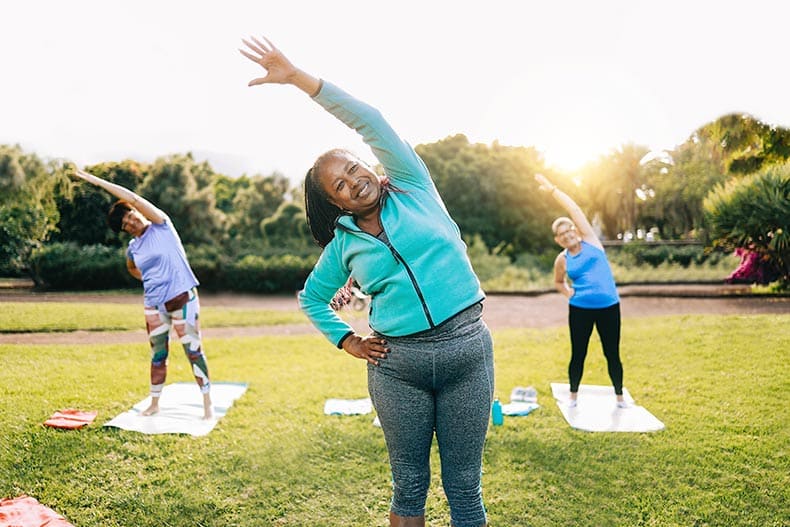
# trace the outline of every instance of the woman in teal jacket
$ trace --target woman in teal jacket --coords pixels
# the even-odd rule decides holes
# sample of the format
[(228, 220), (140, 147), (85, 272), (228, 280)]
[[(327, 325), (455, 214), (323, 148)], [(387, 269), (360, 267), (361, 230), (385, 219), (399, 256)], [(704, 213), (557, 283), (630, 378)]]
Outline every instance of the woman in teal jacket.
[[(454, 527), (476, 527), (487, 524), (480, 483), (482, 454), (493, 390), (493, 357), (491, 336), (481, 317), (484, 295), (470, 263), (458, 227), (449, 215), (422, 160), (408, 144), (398, 137), (378, 111), (327, 82), (322, 81), (293, 66), (269, 41), (253, 39), (241, 53), (267, 70), (266, 76), (252, 80), (249, 85), (272, 83), (290, 84), (309, 94), (319, 105), (361, 135), (385, 170), (382, 178), (355, 155), (345, 150), (332, 150), (319, 157), (305, 178), (305, 202), (309, 227), (323, 251), (299, 295), (300, 306), (318, 329), (336, 346), (368, 362), (368, 388), (382, 426), (390, 458), (394, 489), (390, 512), (390, 525), (424, 526), (424, 507), (430, 480), (429, 451), (435, 432), (440, 451), (442, 480)], [(369, 321), (373, 334), (360, 336), (329, 307), (334, 296), (351, 277), (371, 299)]]

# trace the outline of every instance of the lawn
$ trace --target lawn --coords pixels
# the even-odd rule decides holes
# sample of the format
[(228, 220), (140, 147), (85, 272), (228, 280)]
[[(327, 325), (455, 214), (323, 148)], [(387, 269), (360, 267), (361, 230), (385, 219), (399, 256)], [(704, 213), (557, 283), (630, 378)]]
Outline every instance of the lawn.
[[(391, 487), (381, 430), (371, 425), (372, 416), (335, 417), (321, 414), (326, 397), (366, 397), (365, 367), (315, 335), (206, 340), (212, 377), (217, 381), (245, 381), (250, 388), (207, 437), (148, 436), (100, 426), (144, 397), (147, 390), (147, 345), (22, 346), (1, 344), (0, 498), (28, 494), (65, 515), (75, 526), (385, 526)], [(790, 515), (790, 433), (788, 422), (790, 355), (787, 329), (790, 315), (678, 316), (625, 320), (623, 339), (625, 385), (637, 401), (664, 422), (667, 430), (648, 434), (595, 434), (570, 430), (550, 396), (549, 382), (565, 380), (567, 352), (566, 328), (495, 332), (496, 392), (505, 401), (514, 386), (536, 385), (542, 407), (528, 417), (506, 418), (505, 425), (489, 431), (484, 460), (484, 493), (491, 526), (786, 526)], [(69, 407), (99, 411), (98, 421), (85, 430), (64, 432), (40, 425), (55, 410)], [(428, 525), (446, 527), (450, 522), (438, 475), (438, 457), (434, 451), (434, 475), (427, 509)], [(594, 344), (586, 363), (585, 384), (608, 384), (600, 348)], [(169, 381), (186, 381), (191, 377), (182, 354), (173, 354)]]
[[(82, 330), (91, 331), (117, 331), (145, 328), (141, 304), (127, 304), (76, 302), (3, 302), (0, 320), (0, 333), (53, 332)], [(213, 307), (201, 306), (201, 323), (203, 327), (235, 327), (308, 323), (307, 319), (301, 312), (264, 309)]]

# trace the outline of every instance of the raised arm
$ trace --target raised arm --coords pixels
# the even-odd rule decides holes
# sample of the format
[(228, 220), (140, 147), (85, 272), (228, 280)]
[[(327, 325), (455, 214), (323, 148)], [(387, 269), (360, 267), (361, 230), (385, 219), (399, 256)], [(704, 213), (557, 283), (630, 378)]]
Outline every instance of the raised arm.
[(113, 183), (78, 169), (77, 169), (74, 174), (81, 179), (96, 186), (100, 187), (119, 199), (127, 201), (146, 218), (153, 223), (160, 224), (164, 222), (166, 217), (163, 212), (144, 198), (124, 187)]
[(568, 214), (575, 225), (581, 238), (588, 243), (597, 247), (603, 249), (602, 244), (584, 213), (571, 197), (562, 191), (555, 185), (550, 182), (546, 177), (541, 174), (535, 174), (535, 179), (539, 184), (539, 190), (550, 193), (557, 203), (561, 205)]
[(411, 147), (399, 137), (377, 109), (353, 97), (331, 83), (322, 81), (296, 67), (266, 38), (259, 39), (252, 37), (248, 39), (242, 39), (248, 49), (239, 49), (240, 53), (266, 70), (266, 76), (253, 79), (247, 84), (254, 86), (270, 83), (289, 84), (295, 86), (309, 95), (326, 110), (361, 135), (364, 142), (370, 146), (374, 154), (395, 184), (402, 185), (409, 182), (422, 186), (432, 186), (429, 174), (424, 164)]

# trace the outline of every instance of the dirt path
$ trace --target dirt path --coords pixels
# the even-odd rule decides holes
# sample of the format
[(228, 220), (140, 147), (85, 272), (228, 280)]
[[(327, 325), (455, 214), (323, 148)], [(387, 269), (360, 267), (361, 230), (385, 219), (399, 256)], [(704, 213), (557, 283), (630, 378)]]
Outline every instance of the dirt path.
[[(620, 286), (622, 313), (624, 318), (677, 314), (790, 314), (790, 297), (756, 297), (743, 295), (748, 289), (740, 286), (703, 285), (695, 286), (684, 285), (680, 286)], [(534, 295), (489, 295), (485, 302), (484, 319), (493, 330), (524, 327), (540, 328), (565, 325), (567, 321), (567, 301), (556, 292)], [(91, 332), (0, 334), (0, 343), (29, 344), (130, 343), (143, 341), (147, 338), (143, 328), (133, 331), (107, 332)], [(36, 302), (101, 302), (139, 304), (141, 295), (131, 294), (34, 293), (3, 290), (0, 294), (0, 313), (3, 302), (17, 301)], [(293, 311), (298, 309), (295, 296), (268, 296), (237, 294), (214, 294), (202, 292), (201, 305), (215, 307), (254, 308)], [(310, 324), (291, 324), (289, 325), (224, 328), (204, 328), (204, 338), (223, 338), (268, 335), (318, 334)], [(354, 322), (353, 326), (360, 332), (368, 332), (367, 320), (363, 318)]]

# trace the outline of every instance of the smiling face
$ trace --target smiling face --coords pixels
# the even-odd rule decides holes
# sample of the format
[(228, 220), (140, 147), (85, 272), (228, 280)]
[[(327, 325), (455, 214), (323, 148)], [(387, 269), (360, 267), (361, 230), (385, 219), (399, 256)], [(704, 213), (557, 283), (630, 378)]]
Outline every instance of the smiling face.
[(571, 222), (562, 222), (557, 224), (554, 231), (555, 235), (554, 239), (559, 245), (565, 249), (570, 249), (572, 250), (580, 244), (580, 240), (575, 225)]
[(135, 209), (131, 209), (126, 212), (121, 222), (121, 230), (135, 237), (138, 237), (142, 235), (151, 222), (143, 216), (140, 212)]
[(351, 153), (343, 151), (337, 151), (321, 162), (318, 174), (318, 182), (331, 203), (343, 210), (358, 216), (365, 216), (378, 212), (382, 190), (379, 178), (368, 166)]

